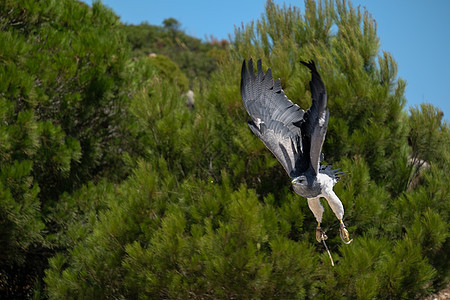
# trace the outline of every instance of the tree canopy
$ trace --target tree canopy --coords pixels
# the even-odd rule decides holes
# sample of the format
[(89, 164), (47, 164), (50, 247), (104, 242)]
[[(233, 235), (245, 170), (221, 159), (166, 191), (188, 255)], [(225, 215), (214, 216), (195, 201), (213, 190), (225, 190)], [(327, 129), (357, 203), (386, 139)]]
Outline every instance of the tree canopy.
[[(269, 0), (262, 18), (237, 28), (230, 42), (203, 41), (187, 36), (176, 19), (167, 19), (162, 26), (121, 24), (114, 13), (97, 1), (90, 7), (76, 0), (44, 1), (3, 1), (0, 5), (0, 79), (0, 298), (100, 299), (109, 298), (131, 299), (248, 298), (304, 299), (371, 298), (382, 299), (421, 298), (447, 285), (449, 280), (449, 129), (439, 108), (426, 104), (406, 110), (404, 92), (406, 82), (397, 76), (397, 64), (387, 49), (381, 49), (375, 23), (370, 13), (345, 1), (305, 1), (305, 9), (277, 5)], [(284, 169), (248, 128), (239, 90), (241, 61), (261, 57), (264, 69), (271, 67), (275, 78), (280, 77), (286, 95), (305, 110), (310, 106), (309, 73), (298, 61), (314, 59), (327, 89), (330, 118), (324, 147), (325, 161), (348, 172), (334, 188), (346, 208), (346, 223), (354, 241), (350, 246), (341, 243), (331, 209), (325, 205), (324, 221), (329, 238), (328, 242), (336, 267), (332, 267), (324, 247), (315, 241), (315, 221), (306, 200), (294, 194)], [(187, 108), (183, 95), (189, 87), (196, 93), (195, 109)]]

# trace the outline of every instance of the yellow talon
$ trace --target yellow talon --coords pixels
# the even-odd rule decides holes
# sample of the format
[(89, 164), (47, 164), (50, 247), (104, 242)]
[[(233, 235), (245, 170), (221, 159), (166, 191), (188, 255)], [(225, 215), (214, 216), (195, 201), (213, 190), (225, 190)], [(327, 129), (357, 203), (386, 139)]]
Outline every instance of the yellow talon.
[(350, 244), (353, 240), (354, 239), (350, 239), (349, 234), (342, 220), (340, 218), (340, 236), (342, 240), (345, 244)]

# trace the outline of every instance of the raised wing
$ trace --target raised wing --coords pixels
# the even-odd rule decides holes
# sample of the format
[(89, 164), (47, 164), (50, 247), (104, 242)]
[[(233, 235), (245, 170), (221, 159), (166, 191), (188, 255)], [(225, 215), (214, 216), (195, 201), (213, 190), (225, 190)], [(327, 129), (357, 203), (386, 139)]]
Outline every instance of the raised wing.
[(271, 70), (269, 67), (265, 75), (262, 69), (262, 64), (260, 59), (257, 63), (257, 74), (254, 73), (252, 59), (248, 64), (248, 69), (245, 60), (243, 63), (241, 75), (241, 95), (245, 108), (253, 120), (249, 122), (249, 126), (253, 133), (261, 139), (267, 147), (275, 156), (282, 165), (291, 178), (298, 176), (301, 172), (306, 171), (310, 165), (309, 157), (305, 157), (301, 136), (301, 127), (303, 122), (304, 112), (300, 107), (287, 98), (281, 87), (280, 79), (273, 81)]
[(300, 61), (301, 63), (310, 69), (312, 76), (310, 83), (310, 87), (312, 99), (312, 105), (307, 111), (304, 116), (304, 122), (300, 125), (303, 132), (304, 141), (305, 140), (309, 139), (310, 147), (310, 152), (309, 150), (311, 165), (314, 170), (316, 175), (319, 171), (321, 152), (327, 129), (329, 116), (329, 112), (326, 107), (327, 103), (327, 96), (325, 86), (321, 79), (321, 78), (317, 71), (313, 61), (307, 62)]

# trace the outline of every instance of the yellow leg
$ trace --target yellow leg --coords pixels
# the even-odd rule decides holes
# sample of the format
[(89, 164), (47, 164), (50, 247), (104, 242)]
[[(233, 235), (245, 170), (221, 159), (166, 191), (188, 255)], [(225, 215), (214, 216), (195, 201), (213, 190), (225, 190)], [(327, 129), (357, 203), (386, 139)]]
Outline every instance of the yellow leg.
[(340, 223), (340, 236), (342, 240), (345, 244), (350, 244), (353, 240), (354, 239), (350, 239), (349, 234), (342, 220), (343, 219), (339, 219)]
[(323, 241), (321, 240), (326, 240), (327, 238), (326, 234), (325, 233), (321, 228), (320, 226), (320, 222), (319, 221), (316, 229), (316, 239), (319, 243)]

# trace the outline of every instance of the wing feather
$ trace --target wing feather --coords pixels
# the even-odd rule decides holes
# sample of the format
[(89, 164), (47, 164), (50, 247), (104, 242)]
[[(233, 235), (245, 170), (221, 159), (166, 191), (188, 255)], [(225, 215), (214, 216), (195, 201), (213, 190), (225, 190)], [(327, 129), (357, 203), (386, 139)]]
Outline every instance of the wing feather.
[(294, 142), (285, 126), (278, 122), (271, 122), (267, 127), (265, 123), (260, 123), (258, 127), (253, 120), (248, 122), (250, 128), (255, 135), (262, 140), (265, 145), (273, 154), (281, 164), (287, 173), (292, 178), (299, 176), (297, 167), (301, 152), (299, 149), (299, 144)]
[(329, 116), (329, 112), (326, 107), (327, 103), (327, 95), (325, 86), (317, 70), (313, 61), (307, 62), (300, 61), (301, 63), (310, 69), (312, 76), (310, 83), (310, 87), (312, 99), (312, 104), (305, 114), (304, 118), (305, 122), (301, 126), (304, 134), (309, 138), (310, 144), (310, 155), (311, 165), (317, 175), (319, 171), (321, 153), (324, 140), (326, 135)]
[(257, 61), (257, 72), (255, 76), (253, 66), (253, 62), (250, 58), (248, 65), (248, 69), (244, 60), (241, 73), (241, 94), (244, 106), (252, 119), (248, 124), (253, 133), (261, 139), (266, 146), (274, 155), (282, 165), (291, 178), (298, 176), (300, 172), (304, 171), (310, 167), (310, 157), (304, 157), (305, 154), (302, 148), (301, 129), (305, 112), (297, 105), (287, 98), (281, 87), (280, 79), (273, 81), (271, 69), (269, 68), (266, 73), (263, 72), (261, 60)]

